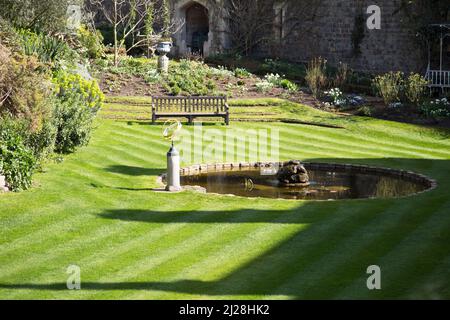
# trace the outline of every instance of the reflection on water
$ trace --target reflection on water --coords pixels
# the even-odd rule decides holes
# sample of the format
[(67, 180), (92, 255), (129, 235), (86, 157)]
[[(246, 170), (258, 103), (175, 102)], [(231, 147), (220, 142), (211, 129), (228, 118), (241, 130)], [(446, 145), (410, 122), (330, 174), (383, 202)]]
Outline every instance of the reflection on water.
[(428, 188), (421, 183), (394, 176), (369, 173), (371, 174), (340, 171), (334, 172), (308, 169), (311, 184), (307, 187), (280, 187), (278, 181), (273, 173), (262, 172), (258, 169), (244, 170), (220, 171), (182, 177), (182, 185), (200, 186), (206, 188), (208, 193), (229, 194), (246, 197), (258, 197), (292, 199), (318, 200), (339, 199), (377, 198), (388, 198), (404, 196), (423, 191)]

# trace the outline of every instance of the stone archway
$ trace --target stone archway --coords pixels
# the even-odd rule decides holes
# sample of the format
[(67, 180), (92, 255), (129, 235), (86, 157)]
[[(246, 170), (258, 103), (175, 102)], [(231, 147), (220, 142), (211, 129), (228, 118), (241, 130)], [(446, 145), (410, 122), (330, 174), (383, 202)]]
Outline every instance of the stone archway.
[(187, 48), (193, 53), (197, 53), (204, 54), (204, 44), (208, 42), (209, 28), (209, 22), (208, 9), (198, 3), (193, 3), (188, 7), (186, 9), (185, 28), (186, 28), (185, 32), (186, 36), (185, 39)]
[(212, 43), (221, 42), (220, 35), (217, 35), (212, 31), (222, 24), (221, 19), (216, 16), (218, 12), (217, 11), (214, 2), (210, 0), (179, 0), (174, 2), (174, 18), (178, 21), (184, 21), (183, 27), (174, 35), (175, 43), (175, 50), (178, 55), (183, 55), (195, 52), (201, 53), (205, 57), (218, 48), (212, 48)]

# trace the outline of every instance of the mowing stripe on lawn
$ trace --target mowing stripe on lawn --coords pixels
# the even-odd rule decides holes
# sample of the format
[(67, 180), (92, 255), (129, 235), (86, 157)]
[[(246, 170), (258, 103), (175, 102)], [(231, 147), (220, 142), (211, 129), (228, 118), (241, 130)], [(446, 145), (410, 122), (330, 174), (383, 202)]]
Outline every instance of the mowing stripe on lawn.
[[(280, 157), (284, 160), (291, 158), (353, 162), (407, 169), (425, 173), (438, 179), (439, 187), (432, 192), (404, 199), (321, 202), (276, 201), (269, 199), (252, 199), (184, 193), (171, 195), (142, 190), (155, 185), (154, 176), (165, 167), (165, 153), (169, 145), (161, 137), (161, 126), (138, 125), (99, 119), (91, 145), (70, 156), (61, 164), (51, 164), (49, 172), (37, 175), (36, 181), (42, 185), (29, 192), (0, 196), (2, 239), (8, 242), (0, 246), (0, 296), (12, 298), (215, 298), (277, 298), (404, 297), (423, 287), (428, 278), (441, 285), (447, 283), (444, 262), (450, 255), (447, 243), (450, 226), (446, 188), (450, 183), (448, 169), (450, 139), (441, 139), (441, 133), (409, 125), (399, 125), (385, 121), (350, 119), (356, 123), (339, 118), (332, 121), (344, 121), (348, 131), (300, 125), (233, 123), (231, 127), (207, 126), (224, 133), (229, 129), (252, 130), (272, 128), (280, 128)], [(365, 288), (366, 276), (364, 266), (374, 260), (382, 266), (383, 291), (372, 293)], [(75, 293), (65, 289), (65, 269), (71, 262), (82, 266), (82, 284), (93, 285)], [(45, 288), (45, 283), (61, 283), (61, 288)], [(308, 108), (306, 118), (313, 118), (315, 111)], [(436, 292), (445, 296), (446, 290), (439, 287)], [(36, 288), (26, 288), (27, 284), (37, 284)], [(257, 150), (257, 146), (249, 146), (250, 152)], [(319, 113), (327, 121), (328, 113)], [(185, 127), (192, 135), (194, 127)], [(211, 154), (204, 162), (213, 161)], [(423, 160), (431, 157), (443, 160)], [(397, 278), (396, 286), (389, 284)]]
[[(219, 238), (231, 230), (236, 229), (242, 231), (251, 228), (261, 228), (255, 225), (237, 224), (229, 224), (230, 221), (238, 222), (242, 222), (243, 217), (235, 214), (231, 220), (224, 219), (222, 223), (214, 223), (213, 225), (206, 223), (189, 228), (190, 235), (185, 238), (179, 238), (180, 243), (176, 243), (165, 249), (163, 244), (158, 242), (152, 243), (156, 249), (155, 254), (142, 258), (130, 265), (128, 265), (117, 273), (111, 274), (105, 277), (101, 277), (98, 282), (109, 281), (116, 281), (125, 280), (129, 281), (136, 278), (140, 275), (144, 275), (149, 272), (155, 273), (159, 274), (157, 269), (171, 267), (173, 264), (173, 259), (178, 258), (189, 250), (188, 255), (192, 255), (196, 251), (206, 250), (204, 245), (208, 246), (215, 239)], [(208, 217), (217, 219), (218, 212)], [(87, 296), (91, 298), (96, 297), (95, 293)]]
[[(351, 236), (351, 232), (358, 229), (360, 226), (370, 222), (378, 215), (378, 209), (372, 208), (368, 208), (365, 212), (353, 213), (346, 217), (336, 225), (331, 219), (330, 223), (334, 226), (333, 231), (321, 235), (320, 240), (316, 239), (312, 241), (307, 240), (310, 232), (316, 234), (314, 229), (312, 228), (296, 235), (280, 247), (280, 251), (274, 253), (274, 256), (263, 257), (256, 266), (254, 264), (240, 274), (234, 282), (242, 282), (238, 279), (243, 279), (249, 277), (254, 280), (247, 280), (247, 285), (238, 293), (245, 294), (253, 294), (256, 292), (263, 294), (270, 294), (268, 287), (273, 288), (275, 294), (292, 295), (290, 291), (279, 291), (285, 283), (296, 283), (302, 288), (296, 288), (300, 292), (306, 281), (300, 282), (291, 282), (297, 275), (311, 269), (316, 270), (319, 264), (320, 268), (324, 268), (323, 262), (319, 263), (323, 258), (336, 250), (340, 244), (344, 242)], [(273, 260), (280, 261), (275, 267), (269, 262)], [(289, 253), (285, 254), (283, 248), (287, 248)], [(224, 287), (224, 292), (231, 288)], [(264, 279), (264, 282), (259, 281), (256, 279)]]
[(359, 141), (352, 136), (348, 136), (344, 138), (337, 135), (331, 134), (324, 136), (317, 135), (317, 132), (309, 131), (308, 132), (302, 131), (298, 131), (292, 132), (288, 130), (281, 130), (282, 134), (289, 136), (292, 142), (297, 142), (294, 138), (299, 139), (302, 144), (305, 138), (309, 141), (317, 142), (322, 146), (338, 146), (344, 148), (352, 148), (356, 147), (360, 153), (364, 153), (372, 155), (377, 155), (384, 154), (382, 155), (410, 156), (423, 157), (430, 156), (444, 158), (444, 157), (437, 156), (430, 150), (424, 151), (426, 150), (421, 150), (420, 152), (408, 150), (401, 150), (406, 148), (399, 144), (392, 144), (392, 147), (388, 147), (373, 143), (369, 145), (364, 141)]
[[(334, 249), (336, 250), (325, 256), (308, 270), (303, 270), (301, 274), (295, 279), (291, 279), (295, 282), (308, 282), (299, 291), (299, 298), (305, 298), (305, 296), (331, 298), (335, 295), (337, 290), (343, 286), (358, 279), (360, 275), (364, 275), (367, 267), (373, 264), (378, 264), (379, 259), (390, 251), (392, 251), (396, 241), (400, 241), (414, 231), (415, 228), (427, 219), (427, 210), (422, 210), (413, 214), (410, 207), (398, 205), (394, 208), (386, 210), (378, 214), (370, 223), (359, 226), (347, 240)], [(404, 225), (405, 217), (417, 220), (406, 226)], [(365, 281), (359, 284), (363, 286), (359, 289), (365, 289)], [(432, 208), (439, 209), (440, 205), (436, 205)]]
[[(227, 245), (232, 248), (235, 255), (240, 255), (242, 251), (247, 255), (239, 257), (245, 261), (255, 257), (257, 252), (262, 250), (261, 245), (268, 249), (273, 246), (273, 243), (286, 237), (286, 229), (297, 231), (303, 228), (301, 224), (296, 224), (297, 218), (295, 214), (290, 215), (291, 224), (286, 224), (286, 215), (284, 214), (280, 217), (278, 214), (274, 215), (274, 219), (268, 222), (255, 224), (246, 222), (245, 217), (235, 213), (232, 220), (228, 219), (216, 226), (209, 225), (208, 229), (215, 233), (215, 239), (205, 243), (200, 248), (183, 252), (177, 256), (176, 260), (168, 265), (165, 263), (155, 269), (145, 270), (137, 275), (131, 272), (124, 272), (123, 275), (128, 281), (136, 281), (140, 279), (150, 271), (160, 273), (157, 269), (162, 269), (163, 275), (171, 281), (184, 279), (196, 265), (191, 265), (196, 261), (201, 266), (205, 266), (205, 269), (197, 269), (197, 273), (203, 275), (211, 268), (215, 271), (214, 264), (210, 265), (206, 262), (214, 259), (214, 257), (219, 257), (219, 254), (224, 251)], [(237, 239), (232, 236), (240, 233), (246, 235), (245, 239)], [(183, 260), (183, 256), (192, 257), (188, 264)], [(176, 261), (181, 261), (176, 266), (172, 265)], [(223, 270), (223, 266), (220, 262), (216, 262)], [(227, 272), (232, 272), (237, 266)], [(208, 258), (211, 253), (214, 256)], [(244, 263), (239, 260), (239, 264)], [(281, 220), (285, 223), (280, 224)], [(243, 249), (240, 252), (238, 248)], [(229, 224), (233, 221), (235, 223)]]

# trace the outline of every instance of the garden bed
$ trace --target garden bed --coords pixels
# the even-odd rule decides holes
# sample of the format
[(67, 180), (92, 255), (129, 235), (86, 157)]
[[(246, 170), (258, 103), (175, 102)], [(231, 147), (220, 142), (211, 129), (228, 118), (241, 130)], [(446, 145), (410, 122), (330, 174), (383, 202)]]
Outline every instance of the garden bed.
[[(447, 118), (440, 118), (425, 116), (418, 107), (404, 104), (400, 107), (393, 107), (387, 106), (383, 99), (365, 94), (353, 94), (349, 97), (356, 97), (361, 100), (356, 105), (334, 106), (314, 97), (309, 88), (301, 87), (275, 73), (268, 73), (263, 77), (253, 74), (249, 70), (255, 70), (260, 73), (279, 70), (281, 75), (283, 71), (287, 71), (289, 65), (295, 71), (287, 74), (293, 79), (297, 79), (295, 72), (303, 81), (297, 80), (299, 84), (304, 84), (304, 75), (305, 71), (301, 64), (291, 64), (274, 60), (255, 60), (253, 64), (249, 58), (239, 60), (234, 64), (227, 63), (230, 69), (212, 63), (218, 63), (222, 60), (209, 60), (209, 65), (200, 61), (172, 60), (168, 76), (164, 77), (159, 75), (156, 70), (156, 58), (152, 59), (124, 57), (118, 67), (114, 67), (108, 59), (93, 62), (93, 72), (99, 80), (101, 88), (110, 97), (135, 96), (194, 95), (223, 95), (229, 98), (244, 98), (248, 99), (269, 98), (280, 98), (342, 115), (360, 115), (408, 123), (448, 127), (450, 122)], [(348, 89), (358, 88), (358, 91), (373, 91), (370, 86), (370, 76), (353, 72), (346, 76), (353, 82), (343, 85)], [(293, 86), (294, 90), (287, 89), (284, 85), (283, 81)], [(330, 69), (335, 73), (340, 70)], [(243, 66), (252, 67), (247, 70)]]

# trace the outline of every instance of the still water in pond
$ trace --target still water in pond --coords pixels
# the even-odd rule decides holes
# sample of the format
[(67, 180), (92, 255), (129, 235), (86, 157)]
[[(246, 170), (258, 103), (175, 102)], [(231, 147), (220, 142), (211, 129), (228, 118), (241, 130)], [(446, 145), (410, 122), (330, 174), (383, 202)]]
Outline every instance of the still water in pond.
[(308, 170), (311, 185), (305, 187), (291, 186), (280, 186), (274, 172), (261, 171), (260, 169), (244, 170), (217, 171), (181, 177), (182, 185), (199, 186), (204, 187), (208, 193), (229, 194), (246, 197), (261, 197), (272, 198), (313, 200), (379, 198), (389, 198), (405, 196), (426, 190), (427, 186), (422, 183), (416, 182), (409, 179), (389, 175), (360, 173), (351, 171), (336, 171)]

